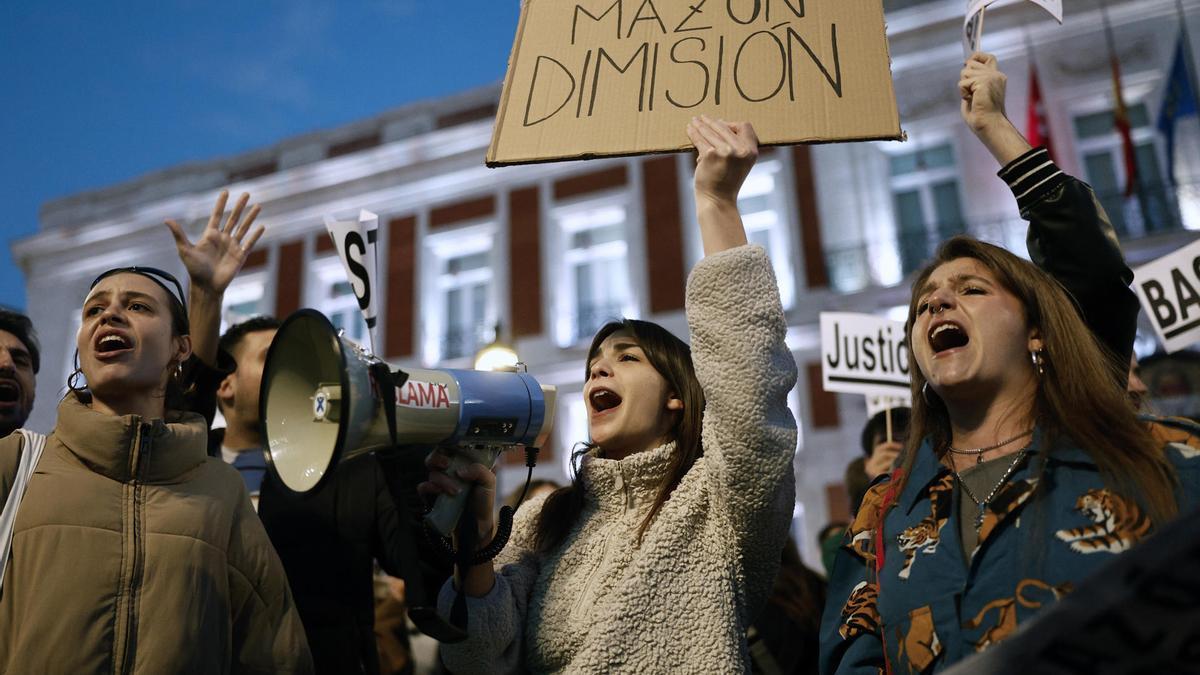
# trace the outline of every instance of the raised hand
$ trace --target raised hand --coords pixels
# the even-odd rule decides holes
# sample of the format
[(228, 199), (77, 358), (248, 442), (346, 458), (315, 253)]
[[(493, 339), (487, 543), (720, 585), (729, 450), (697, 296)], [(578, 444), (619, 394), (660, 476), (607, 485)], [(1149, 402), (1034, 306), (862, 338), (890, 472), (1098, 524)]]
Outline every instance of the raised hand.
[(991, 54), (976, 52), (969, 58), (961, 72), (958, 86), (961, 103), (962, 116), (972, 130), (977, 132), (989, 124), (994, 124), (1005, 118), (1006, 75), (999, 70), (996, 58)]
[(968, 59), (961, 72), (958, 84), (962, 117), (968, 126), (1003, 167), (1030, 149), (1029, 145), (1007, 117), (1005, 113), (1006, 75), (999, 69), (995, 56), (986, 53), (976, 52)]
[(728, 123), (702, 116), (693, 119), (687, 128), (687, 133), (697, 149), (698, 157), (694, 181), (697, 214), (704, 251), (707, 255), (744, 245), (748, 240), (737, 208), (737, 196), (743, 182), (752, 168), (758, 156), (758, 139), (750, 123)]
[(707, 198), (714, 201), (735, 203), (740, 187), (752, 168), (758, 156), (758, 139), (750, 123), (730, 123), (701, 116), (688, 124), (687, 133), (697, 150), (698, 156), (695, 178), (695, 191), (699, 199)]
[(874, 480), (877, 476), (892, 471), (899, 455), (903, 448), (901, 443), (894, 441), (881, 444), (875, 448), (871, 456), (864, 464), (864, 471), (869, 479)]
[(174, 237), (180, 259), (188, 271), (192, 287), (219, 295), (223, 293), (241, 269), (254, 245), (265, 231), (262, 225), (250, 230), (260, 211), (260, 205), (254, 205), (242, 217), (250, 195), (243, 192), (226, 221), (221, 224), (229, 192), (223, 190), (218, 197), (206, 226), (199, 240), (192, 245), (179, 223), (169, 219), (164, 221)]

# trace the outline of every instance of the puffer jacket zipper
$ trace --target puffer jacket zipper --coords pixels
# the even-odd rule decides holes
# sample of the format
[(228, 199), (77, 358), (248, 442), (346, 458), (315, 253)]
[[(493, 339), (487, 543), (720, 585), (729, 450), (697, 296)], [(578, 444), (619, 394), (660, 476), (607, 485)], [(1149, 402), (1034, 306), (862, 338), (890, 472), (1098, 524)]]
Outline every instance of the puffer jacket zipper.
[(150, 437), (151, 425), (137, 421), (129, 453), (129, 480), (122, 487), (123, 512), (122, 517), (122, 556), (121, 575), (116, 605), (114, 659), (113, 673), (126, 674), (132, 672), (136, 659), (137, 601), (143, 577), (145, 552), (142, 531), (144, 516), (143, 474), (148, 463), (151, 448)]

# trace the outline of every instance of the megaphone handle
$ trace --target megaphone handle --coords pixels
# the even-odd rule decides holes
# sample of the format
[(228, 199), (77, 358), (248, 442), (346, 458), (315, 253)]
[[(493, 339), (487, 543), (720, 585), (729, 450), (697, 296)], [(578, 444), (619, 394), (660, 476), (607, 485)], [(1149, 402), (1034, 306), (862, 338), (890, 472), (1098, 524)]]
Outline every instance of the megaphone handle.
[(446, 473), (455, 483), (459, 490), (458, 495), (438, 495), (431, 510), (425, 517), (426, 521), (440, 534), (447, 537), (451, 535), (467, 503), (468, 498), (471, 493), (470, 485), (460, 480), (457, 476), (458, 470), (474, 463), (480, 463), (491, 468), (499, 451), (485, 449), (463, 448), (457, 450), (451, 457)]
[[(450, 621), (452, 626), (466, 632), (469, 626), (465, 586), (465, 577), (471, 566), (471, 561), (478, 539), (477, 525), (475, 515), (472, 511), (466, 511), (457, 523), (458, 549), (454, 563), (458, 577), (458, 591), (451, 608)], [(459, 493), (470, 496), (476, 488), (473, 483)]]

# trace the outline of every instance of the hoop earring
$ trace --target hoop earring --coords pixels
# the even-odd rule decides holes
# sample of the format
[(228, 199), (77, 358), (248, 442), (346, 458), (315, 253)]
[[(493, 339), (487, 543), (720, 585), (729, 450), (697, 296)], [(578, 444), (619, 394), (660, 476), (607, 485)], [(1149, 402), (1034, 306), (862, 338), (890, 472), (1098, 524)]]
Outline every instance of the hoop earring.
[(67, 385), (69, 390), (78, 394), (86, 391), (86, 387), (82, 387), (78, 386), (78, 379), (83, 374), (79, 363), (79, 356), (77, 350), (74, 357), (74, 369), (69, 375), (67, 379)]
[(1031, 350), (1030, 354), (1032, 363), (1038, 377), (1041, 378), (1044, 373), (1044, 364), (1046, 360), (1043, 355), (1043, 350)]
[(79, 393), (85, 391), (86, 388), (78, 386), (78, 379), (82, 374), (81, 369), (77, 368), (68, 376), (67, 384), (69, 389), (74, 392)]
[[(922, 397), (927, 405), (931, 407), (933, 406), (933, 402), (930, 398), (929, 393), (929, 384), (927, 380), (923, 385), (921, 391)], [(935, 394), (936, 397), (936, 391)]]

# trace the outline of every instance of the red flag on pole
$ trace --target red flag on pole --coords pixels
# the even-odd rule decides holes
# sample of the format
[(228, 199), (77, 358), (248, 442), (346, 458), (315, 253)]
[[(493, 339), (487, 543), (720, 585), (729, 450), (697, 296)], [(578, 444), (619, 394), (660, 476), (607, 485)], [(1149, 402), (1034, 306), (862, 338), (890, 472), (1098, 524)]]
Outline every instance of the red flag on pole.
[(1051, 160), (1055, 159), (1048, 126), (1045, 115), (1045, 109), (1035, 65), (1030, 65), (1030, 83), (1026, 121), (1026, 137), (1029, 143), (1034, 147), (1042, 146), (1046, 148)]
[(1135, 193), (1137, 181), (1137, 171), (1135, 150), (1132, 135), (1132, 130), (1123, 96), (1119, 64), (1114, 52), (1110, 57), (1112, 73), (1114, 97), (1114, 125), (1121, 138), (1126, 183), (1124, 195), (1127, 198)]

